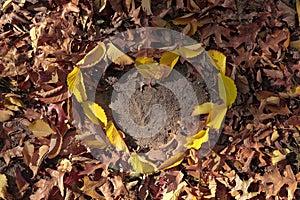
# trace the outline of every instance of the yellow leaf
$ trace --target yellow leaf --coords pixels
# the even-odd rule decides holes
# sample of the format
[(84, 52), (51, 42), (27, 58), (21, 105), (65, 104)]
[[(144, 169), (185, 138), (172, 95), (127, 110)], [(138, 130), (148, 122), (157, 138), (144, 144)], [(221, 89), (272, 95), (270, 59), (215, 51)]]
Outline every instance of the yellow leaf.
[(151, 6), (151, 0), (142, 0), (142, 7), (144, 11), (145, 11), (147, 15), (152, 15)]
[(195, 116), (203, 114), (208, 114), (212, 111), (213, 105), (213, 103), (211, 102), (206, 102), (200, 105), (195, 106), (193, 112), (192, 111), (192, 116)]
[(300, 0), (296, 0), (296, 8), (298, 16), (298, 24), (300, 27)]
[(236, 86), (233, 80), (225, 75), (221, 73), (219, 73), (218, 76), (218, 81), (219, 95), (220, 97), (229, 108), (234, 102), (237, 96), (237, 91)]
[(98, 124), (99, 124), (100, 121), (105, 127), (107, 124), (107, 118), (105, 112), (102, 107), (97, 104), (97, 103), (89, 101), (85, 101), (81, 104), (82, 106), (85, 114), (93, 123)]
[(6, 175), (4, 174), (0, 174), (0, 198), (5, 199), (6, 199), (7, 193), (7, 189), (8, 185)]
[(192, 16), (196, 13), (190, 13), (188, 14), (187, 14), (181, 17), (177, 18), (173, 20), (172, 21), (174, 25), (185, 25), (191, 22), (194, 18), (194, 16)]
[(187, 186), (187, 183), (185, 181), (181, 182), (180, 184), (178, 184), (176, 189), (166, 193), (163, 195), (163, 199), (161, 200), (178, 200), (180, 196), (180, 194), (185, 186)]
[(158, 63), (152, 58), (150, 58), (145, 56), (143, 57), (137, 57), (135, 61), (136, 66), (139, 67), (137, 66), (153, 63)]
[(86, 100), (87, 98), (85, 87), (83, 80), (82, 74), (79, 68), (78, 67), (74, 67), (74, 69), (68, 74), (67, 79), (68, 88), (72, 91), (76, 98), (79, 103), (80, 101), (80, 103)]
[(200, 148), (204, 142), (207, 142), (209, 137), (209, 129), (205, 130), (202, 130), (198, 132), (198, 133), (193, 136), (189, 137), (186, 138), (187, 142), (185, 145), (186, 148), (188, 149), (192, 149), (192, 148), (197, 150), (200, 149)]
[(185, 58), (192, 58), (197, 56), (201, 54), (204, 50), (204, 48), (203, 48), (201, 43), (196, 44), (187, 46), (179, 47), (179, 49), (174, 51), (175, 54), (179, 54), (181, 56)]
[(133, 152), (130, 157), (129, 161), (135, 172), (143, 174), (150, 174), (156, 171), (157, 170), (156, 165), (150, 162), (139, 156), (134, 152)]
[(32, 131), (34, 136), (37, 137), (46, 137), (54, 133), (55, 133), (49, 125), (49, 124), (44, 121), (40, 119), (33, 121), (28, 127), (30, 131), (31, 130)]
[(210, 50), (207, 52), (210, 57), (214, 62), (217, 68), (221, 73), (225, 74), (226, 70), (226, 56), (222, 53), (216, 50)]
[(179, 58), (179, 55), (171, 52), (164, 52), (161, 57), (160, 60), (160, 64), (168, 66), (172, 67), (170, 68), (173, 69), (173, 68), (176, 64)]
[(278, 150), (274, 150), (272, 154), (274, 155), (271, 155), (272, 164), (274, 165), (282, 160), (284, 160), (286, 157), (287, 156), (283, 154)]
[(108, 43), (107, 54), (108, 58), (113, 62), (116, 64), (123, 66), (125, 65), (129, 65), (134, 63), (133, 59), (132, 59), (127, 55), (125, 54), (116, 47), (111, 43)]
[(3, 4), (1, 10), (2, 11), (4, 12), (6, 10), (12, 5), (13, 1), (14, 0), (6, 0)]
[(18, 111), (19, 109), (19, 107), (25, 107), (25, 104), (18, 98), (21, 98), (21, 96), (16, 94), (12, 94), (12, 93), (10, 94), (6, 94), (5, 97), (4, 102), (4, 106), (9, 109), (14, 111)]
[(224, 119), (226, 115), (227, 110), (227, 106), (225, 104), (217, 105), (219, 104), (214, 104), (212, 108), (213, 108), (210, 114), (209, 114), (207, 126), (211, 127), (215, 129), (220, 129), (221, 126)]
[(176, 154), (170, 158), (168, 159), (160, 165), (159, 170), (163, 170), (171, 168), (177, 166), (182, 162), (186, 155), (185, 153), (178, 153)]
[(104, 43), (100, 42), (102, 43), (99, 44), (86, 54), (83, 59), (82, 59), (75, 65), (82, 68), (86, 68), (91, 67), (98, 63), (104, 56), (106, 52), (106, 48), (104, 44)]
[(192, 116), (194, 116), (204, 114), (208, 114), (207, 122), (207, 126), (217, 129), (219, 129), (221, 126), (224, 119), (226, 115), (227, 110), (227, 106), (224, 104), (218, 105), (220, 104), (215, 104), (211, 102), (207, 102), (200, 105), (195, 106), (193, 111)]
[(123, 135), (122, 132), (118, 131), (114, 125), (112, 121), (109, 121), (106, 127), (106, 134), (109, 140), (118, 150), (122, 150), (126, 152), (130, 152), (129, 151), (126, 144), (125, 143), (122, 136)]

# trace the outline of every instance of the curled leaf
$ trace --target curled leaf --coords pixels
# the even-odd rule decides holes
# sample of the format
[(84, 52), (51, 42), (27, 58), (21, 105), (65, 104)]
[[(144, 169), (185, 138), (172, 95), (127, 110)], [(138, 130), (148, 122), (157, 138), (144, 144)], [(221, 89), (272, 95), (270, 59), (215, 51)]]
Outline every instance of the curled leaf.
[(202, 130), (198, 132), (198, 133), (193, 136), (189, 137), (186, 138), (187, 142), (185, 145), (186, 148), (188, 149), (192, 149), (192, 148), (197, 150), (200, 149), (203, 143), (208, 141), (209, 135), (209, 129), (205, 130)]

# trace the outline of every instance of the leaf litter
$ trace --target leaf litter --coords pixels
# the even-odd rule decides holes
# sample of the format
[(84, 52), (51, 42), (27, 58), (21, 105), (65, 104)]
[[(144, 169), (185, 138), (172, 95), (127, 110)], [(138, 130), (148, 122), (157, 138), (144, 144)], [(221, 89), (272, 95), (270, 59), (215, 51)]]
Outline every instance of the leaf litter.
[[(299, 184), (300, 180), (299, 163), (300, 158), (299, 113), (300, 56), (299, 51), (299, 1), (230, 1), (197, 1), (193, 0), (181, 1), (134, 0), (118, 1), (14, 1), (8, 0), (1, 3), (0, 24), (1, 51), (0, 66), (0, 144), (1, 150), (0, 159), (1, 180), (0, 197), (5, 199), (191, 199), (233, 198), (238, 199), (300, 199)], [(112, 67), (125, 72), (133, 67), (137, 57), (130, 53), (126, 55), (113, 44), (105, 46), (100, 42), (112, 34), (141, 26), (167, 27), (187, 34), (201, 43), (201, 47), (182, 48), (172, 52), (167, 52), (156, 57), (148, 55), (150, 59), (158, 60), (156, 67), (160, 69), (160, 74), (153, 74), (150, 69), (143, 69), (144, 76), (150, 76), (150, 79), (163, 78), (175, 64), (182, 61), (181, 57), (197, 57), (205, 48), (215, 62), (220, 74), (211, 81), (215, 84), (223, 80), (225, 87), (220, 90), (222, 103), (203, 102), (200, 106), (211, 105), (205, 108), (206, 113), (194, 111), (202, 120), (204, 126), (189, 138), (172, 135), (166, 146), (180, 143), (189, 147), (183, 152), (175, 148), (175, 155), (156, 167), (151, 161), (136, 154), (126, 136), (110, 120), (110, 115), (104, 105), (90, 103), (86, 94), (91, 87), (96, 87), (86, 81), (86, 70), (93, 70), (95, 64), (110, 59), (114, 64), (105, 70), (109, 73)], [(99, 149), (111, 146), (110, 141), (85, 133), (79, 133), (74, 126), (69, 111), (68, 102), (72, 93), (85, 110), (97, 109), (96, 116), (86, 111), (86, 118), (92, 118), (95, 123), (102, 123), (102, 129), (109, 132), (109, 138), (117, 138), (112, 145), (122, 150), (131, 152), (130, 161), (134, 170), (129, 173), (124, 171), (115, 171), (108, 165), (120, 162), (121, 153), (112, 149), (108, 151), (113, 155), (102, 163), (92, 156), (89, 148), (83, 144), (79, 138), (89, 138), (89, 144)], [(203, 158), (199, 158), (199, 153), (206, 148), (205, 135), (212, 136), (213, 132), (207, 130), (220, 128), (220, 123), (224, 123), (221, 136), (213, 149)], [(219, 106), (226, 110), (214, 118), (214, 108)], [(157, 148), (152, 156), (162, 157), (162, 151)], [(162, 64), (169, 67), (163, 69)], [(210, 121), (211, 117), (218, 120)]]

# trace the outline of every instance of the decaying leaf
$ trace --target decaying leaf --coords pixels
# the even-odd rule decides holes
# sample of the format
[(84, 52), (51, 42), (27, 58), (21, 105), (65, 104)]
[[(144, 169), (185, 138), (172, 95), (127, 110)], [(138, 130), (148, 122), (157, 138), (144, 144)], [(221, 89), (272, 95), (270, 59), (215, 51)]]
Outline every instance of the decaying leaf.
[(76, 98), (79, 103), (80, 101), (80, 103), (86, 100), (87, 100), (87, 96), (85, 87), (82, 74), (79, 68), (78, 67), (74, 67), (74, 69), (68, 75), (67, 80), (68, 88), (72, 91)]
[(46, 137), (54, 133), (54, 132), (51, 127), (50, 127), (48, 123), (47, 123), (43, 120), (38, 119), (31, 123), (28, 127), (32, 132), (35, 137)]
[(126, 152), (130, 152), (129, 151), (126, 144), (125, 143), (123, 138), (124, 138), (123, 134), (122, 132), (117, 130), (112, 121), (109, 121), (106, 127), (106, 134), (109, 140), (118, 150), (122, 150)]
[(97, 104), (97, 103), (89, 101), (85, 101), (80, 105), (82, 105), (84, 112), (84, 113), (93, 123), (97, 124), (102, 123), (105, 127), (107, 124), (107, 118), (105, 112), (102, 107)]
[(156, 165), (136, 154), (138, 153), (133, 152), (130, 157), (129, 161), (134, 171), (138, 173), (145, 174), (150, 174), (154, 173), (157, 169)]

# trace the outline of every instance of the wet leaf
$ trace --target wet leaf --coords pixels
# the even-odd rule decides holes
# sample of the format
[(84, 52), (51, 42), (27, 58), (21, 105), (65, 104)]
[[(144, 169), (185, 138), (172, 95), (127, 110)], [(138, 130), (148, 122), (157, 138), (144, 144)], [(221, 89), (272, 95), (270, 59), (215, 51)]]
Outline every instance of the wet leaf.
[(110, 60), (114, 63), (122, 66), (127, 65), (133, 64), (134, 63), (133, 59), (129, 57), (129, 56), (125, 54), (121, 51), (114, 45), (112, 43), (108, 43), (107, 51), (107, 55)]
[(49, 124), (44, 121), (39, 119), (40, 120), (36, 120), (30, 124), (28, 128), (32, 131), (34, 136), (37, 137), (46, 137), (54, 133), (55, 133), (49, 125)]
[(186, 148), (188, 149), (192, 149), (192, 148), (197, 150), (201, 148), (202, 144), (208, 141), (209, 135), (209, 129), (205, 130), (202, 130), (198, 132), (198, 133), (193, 136), (189, 137), (186, 138), (187, 142), (185, 145)]
[(157, 169), (156, 165), (136, 154), (138, 153), (133, 152), (130, 157), (129, 161), (135, 172), (143, 174), (150, 174), (154, 173)]
[(222, 53), (216, 50), (211, 50), (207, 51), (208, 54), (214, 62), (216, 67), (217, 67), (222, 74), (225, 74), (226, 72), (226, 56)]
[(107, 124), (107, 118), (105, 112), (102, 107), (97, 104), (97, 103), (89, 101), (85, 101), (80, 105), (82, 105), (84, 112), (84, 113), (93, 123), (98, 124), (99, 124), (100, 121), (105, 127)]
[(129, 151), (126, 144), (125, 143), (123, 137), (124, 139), (123, 133), (117, 130), (112, 121), (109, 121), (106, 127), (106, 134), (109, 140), (118, 150), (122, 150), (126, 152), (130, 152)]
[(228, 107), (232, 107), (230, 106), (234, 103), (237, 96), (237, 89), (235, 84), (233, 80), (225, 75), (221, 73), (219, 73), (218, 76), (218, 81), (219, 95), (220, 97)]
[(79, 103), (80, 101), (80, 103), (86, 100), (87, 100), (87, 96), (85, 87), (82, 74), (79, 68), (78, 67), (74, 67), (74, 69), (68, 75), (67, 80), (68, 88), (72, 91), (76, 98)]
[(76, 66), (82, 68), (87, 68), (92, 67), (98, 63), (104, 56), (106, 52), (106, 48), (104, 43), (101, 42), (84, 56), (84, 58), (77, 63)]

